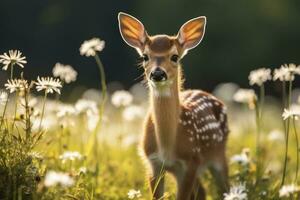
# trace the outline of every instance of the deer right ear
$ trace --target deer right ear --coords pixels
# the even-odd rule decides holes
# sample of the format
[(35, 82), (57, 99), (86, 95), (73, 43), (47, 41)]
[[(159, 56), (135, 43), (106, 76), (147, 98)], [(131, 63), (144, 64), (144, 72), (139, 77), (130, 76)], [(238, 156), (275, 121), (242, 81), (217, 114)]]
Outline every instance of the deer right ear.
[(147, 37), (147, 34), (143, 25), (139, 20), (132, 16), (128, 14), (121, 12), (118, 15), (119, 25), (119, 29), (122, 37), (125, 42), (130, 46), (136, 48), (140, 53), (144, 48)]

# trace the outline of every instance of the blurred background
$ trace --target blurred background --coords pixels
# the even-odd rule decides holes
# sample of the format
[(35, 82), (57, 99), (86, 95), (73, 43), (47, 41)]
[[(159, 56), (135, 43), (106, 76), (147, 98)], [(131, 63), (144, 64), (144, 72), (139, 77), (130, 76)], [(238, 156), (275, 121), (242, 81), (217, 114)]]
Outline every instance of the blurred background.
[[(181, 25), (189, 19), (202, 15), (207, 16), (207, 25), (206, 34), (201, 44), (187, 55), (182, 62), (184, 67), (186, 79), (185, 87), (190, 88), (200, 88), (210, 91), (220, 83), (227, 82), (234, 82), (244, 87), (248, 87), (248, 74), (253, 69), (261, 67), (275, 68), (285, 63), (293, 63), (300, 64), (300, 27), (299, 23), (300, 15), (300, 0), (253, 0), (249, 1), (233, 0), (228, 1), (214, 0), (207, 1), (193, 0), (186, 1), (162, 0), (143, 1), (139, 0), (124, 1), (120, 0), (105, 1), (95, 0), (78, 1), (74, 0), (32, 0), (28, 1), (16, 0), (0, 0), (0, 54), (12, 49), (20, 49), (27, 58), (28, 63), (25, 72), (25, 78), (35, 79), (38, 75), (49, 76), (56, 62), (72, 65), (79, 72), (77, 81), (64, 88), (64, 99), (68, 100), (79, 96), (87, 88), (99, 88), (99, 73), (93, 58), (82, 57), (79, 53), (79, 48), (83, 41), (94, 37), (98, 37), (106, 41), (106, 48), (99, 54), (106, 69), (107, 81), (125, 89), (140, 81), (142, 70), (137, 68), (138, 56), (135, 51), (123, 42), (118, 29), (117, 14), (121, 11), (126, 12), (140, 19), (144, 24), (149, 34), (176, 34)], [(267, 92), (279, 96), (281, 87), (279, 82), (278, 84), (269, 84)], [(0, 71), (1, 85), (8, 79), (6, 72)]]

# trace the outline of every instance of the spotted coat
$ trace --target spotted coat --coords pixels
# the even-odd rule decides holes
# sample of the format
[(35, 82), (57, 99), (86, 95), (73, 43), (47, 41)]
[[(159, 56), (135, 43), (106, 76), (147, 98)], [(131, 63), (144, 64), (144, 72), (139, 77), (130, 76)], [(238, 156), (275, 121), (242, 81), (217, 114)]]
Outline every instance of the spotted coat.
[[(192, 159), (199, 163), (207, 164), (214, 159), (222, 158), (223, 154), (225, 151), (227, 137), (228, 133), (226, 109), (223, 103), (210, 94), (199, 90), (186, 90), (180, 94), (181, 112), (178, 122), (175, 150), (176, 158), (183, 160), (190, 160)], [(154, 124), (150, 113), (146, 120), (143, 142), (143, 151), (147, 157), (148, 156), (158, 153), (158, 149), (155, 136)]]
[(181, 115), (179, 121), (179, 134), (185, 134), (187, 137), (191, 145), (192, 152), (196, 154), (201, 152), (204, 153), (224, 144), (226, 141), (228, 133), (227, 120), (226, 109), (222, 102), (220, 101), (212, 95), (207, 93), (200, 90), (189, 90), (182, 93), (181, 98), (182, 110)]

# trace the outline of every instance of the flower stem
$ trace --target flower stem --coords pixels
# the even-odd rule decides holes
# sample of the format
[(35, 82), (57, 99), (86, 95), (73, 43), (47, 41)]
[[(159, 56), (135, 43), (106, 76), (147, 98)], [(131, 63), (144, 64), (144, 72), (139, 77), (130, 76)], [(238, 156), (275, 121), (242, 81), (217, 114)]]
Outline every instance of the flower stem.
[[(289, 136), (290, 122), (290, 118), (288, 118), (286, 123), (285, 130), (286, 139), (285, 146), (285, 150), (284, 165), (282, 178), (281, 185), (282, 186), (284, 185), (285, 181), (287, 167), (288, 153), (288, 142)], [(289, 109), (291, 104), (292, 87), (292, 80), (289, 81), (289, 86), (287, 100), (287, 109)]]
[(261, 131), (262, 115), (264, 102), (265, 94), (265, 89), (263, 83), (260, 87), (260, 96), (259, 103), (257, 103), (256, 108), (256, 124), (257, 128), (256, 143), (256, 155), (257, 163), (256, 178), (257, 182), (259, 181), (261, 170), (261, 162), (260, 155), (261, 157), (260, 140)]
[(41, 130), (42, 122), (44, 115), (45, 107), (47, 96), (47, 92), (45, 89), (44, 99), (43, 100), (43, 104), (41, 116), (40, 122), (38, 130), (39, 133)]
[(287, 104), (286, 106), (287, 103), (287, 100), (286, 95), (287, 97), (286, 90), (286, 81), (283, 81), (282, 84), (282, 98), (283, 108), (286, 108)]
[(15, 122), (17, 115), (18, 100), (19, 98), (18, 91), (16, 91), (15, 104), (14, 112), (14, 116), (12, 126), (12, 132), (14, 129)]
[(95, 135), (97, 135), (96, 133), (100, 130), (103, 116), (105, 103), (106, 102), (107, 90), (105, 74), (104, 67), (97, 53), (95, 56), (95, 58), (96, 62), (99, 68), (100, 74), (101, 83), (102, 97), (99, 107), (99, 119), (96, 126), (95, 131), (94, 129)]
[(96, 160), (95, 179), (96, 185), (97, 187), (97, 182), (99, 169), (99, 165), (97, 157), (98, 157), (98, 135), (97, 135), (101, 128), (102, 121), (103, 117), (105, 102), (106, 104), (107, 91), (106, 80), (104, 67), (97, 53), (94, 58), (95, 58), (96, 62), (100, 72), (101, 87), (102, 93), (102, 98), (99, 107), (99, 118), (96, 126), (93, 132), (94, 138), (94, 149), (93, 147), (94, 153), (94, 157), (97, 161)]
[(299, 162), (299, 144), (297, 130), (296, 128), (295, 117), (293, 117), (293, 126), (295, 135), (296, 143), (296, 156), (297, 154), (296, 159), (297, 159), (296, 164), (296, 172), (295, 179), (294, 181), (296, 185), (297, 183), (298, 172)]
[(14, 64), (11, 64), (11, 70), (10, 79), (13, 79), (14, 68)]
[[(95, 56), (95, 59), (100, 71), (101, 86), (102, 92), (102, 100), (100, 106), (99, 118), (101, 114), (101, 118), (104, 111), (104, 108), (106, 100), (107, 92), (106, 80), (104, 67), (97, 53)], [(99, 121), (101, 124), (100, 118)]]

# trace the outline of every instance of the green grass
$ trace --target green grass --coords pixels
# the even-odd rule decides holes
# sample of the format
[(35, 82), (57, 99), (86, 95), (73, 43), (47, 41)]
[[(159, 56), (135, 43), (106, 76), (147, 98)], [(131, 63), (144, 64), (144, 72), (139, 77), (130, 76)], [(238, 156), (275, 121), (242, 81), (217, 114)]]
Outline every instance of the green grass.
[[(38, 144), (31, 149), (27, 149), (20, 143), (16, 140), (9, 141), (5, 139), (1, 145), (1, 149), (6, 148), (9, 150), (3, 152), (6, 159), (10, 161), (8, 165), (15, 168), (15, 176), (28, 176), (25, 168), (35, 167), (39, 171), (32, 177), (17, 184), (13, 190), (21, 191), (24, 183), (29, 185), (31, 197), (28, 199), (123, 199), (127, 199), (127, 192), (131, 189), (140, 190), (142, 195), (142, 199), (151, 199), (146, 178), (146, 171), (143, 162), (138, 152), (138, 142), (133, 136), (142, 136), (142, 120), (140, 117), (133, 122), (124, 121), (120, 116), (122, 111), (109, 106), (106, 111), (105, 118), (110, 118), (103, 121), (103, 127), (99, 133), (98, 149), (97, 153), (98, 157), (94, 157), (95, 154), (85, 155), (91, 131), (86, 130), (84, 120), (81, 124), (76, 121), (82, 117), (76, 116), (67, 116), (78, 123), (73, 126), (62, 128), (59, 123), (44, 133)], [(263, 121), (264, 127), (261, 139), (264, 165), (270, 170), (266, 170), (261, 181), (257, 187), (254, 187), (255, 183), (255, 133), (254, 116), (249, 111), (245, 112), (239, 107), (236, 106), (229, 110), (229, 115), (231, 132), (229, 136), (227, 152), (229, 160), (232, 155), (240, 153), (243, 148), (249, 148), (251, 163), (246, 167), (236, 163), (229, 163), (230, 169), (230, 180), (231, 184), (247, 181), (249, 199), (271, 199), (278, 194), (278, 189), (280, 182), (282, 171), (282, 166), (284, 155), (284, 141), (268, 141), (268, 133), (274, 129), (281, 129), (281, 123), (280, 112), (275, 110), (273, 106), (266, 108)], [(45, 187), (43, 183), (45, 174), (50, 170), (66, 172), (75, 179), (75, 184), (69, 188), (65, 188), (61, 186)], [(59, 159), (59, 155), (68, 150), (80, 152), (84, 156), (82, 160), (68, 161), (64, 163)], [(213, 182), (209, 173), (207, 171), (202, 178), (205, 186), (208, 190), (208, 199), (216, 199), (216, 195)], [(175, 199), (175, 183), (173, 177), (167, 175), (167, 190), (169, 199)], [(288, 165), (288, 176), (287, 183), (291, 183), (293, 179), (295, 168), (295, 159), (291, 159)], [(291, 138), (289, 154), (289, 158), (295, 158), (294, 137), (291, 132)], [(41, 160), (33, 158), (29, 163), (28, 156), (31, 151), (37, 152), (43, 157)], [(99, 164), (99, 168), (98, 177), (95, 177), (96, 160)], [(79, 167), (87, 167), (87, 172), (79, 174)], [(264, 191), (268, 194), (265, 196), (258, 195)], [(27, 199), (25, 193), (23, 193), (23, 199)], [(52, 114), (46, 112), (45, 116)], [(34, 181), (38, 176), (38, 181)]]
[[(36, 85), (22, 82), (17, 91), (9, 95), (9, 101), (1, 105), (0, 150), (0, 200), (5, 199), (22, 200), (26, 199), (41, 200), (79, 199), (92, 200), (120, 200), (129, 198), (128, 193), (132, 189), (140, 192), (141, 196), (134, 199), (151, 199), (147, 178), (147, 172), (144, 158), (140, 157), (139, 141), (141, 140), (143, 119), (147, 110), (147, 97), (141, 93), (133, 92), (133, 100), (127, 101), (127, 105), (119, 106), (108, 101), (105, 105), (98, 102), (90, 101), (67, 104), (59, 101), (58, 95), (54, 100), (49, 100), (50, 92), (46, 98), (32, 96), (32, 91)], [(237, 104), (231, 100), (227, 100), (230, 132), (227, 147), (227, 154), (229, 167), (230, 185), (245, 184), (248, 199), (278, 199), (284, 163), (285, 149), (284, 126), (281, 104), (272, 98), (266, 97), (265, 104), (261, 103), (259, 108), (263, 108), (262, 118), (256, 121), (259, 112)], [(295, 180), (296, 164), (296, 139), (292, 125), (291, 127), (288, 149), (287, 170), (285, 184), (293, 184), (298, 185), (298, 180)], [(207, 199), (218, 199), (215, 185), (210, 174), (206, 171), (201, 178), (207, 193)], [(176, 185), (173, 177), (167, 174), (165, 199), (175, 199)], [(81, 153), (77, 158), (63, 160), (60, 156), (69, 151)], [(232, 162), (232, 155), (242, 154), (248, 162), (244, 163)], [(257, 144), (257, 124), (260, 124), (260, 153), (256, 154)], [(49, 172), (59, 172), (59, 179), (49, 179)], [(298, 189), (286, 199), (299, 199)], [(87, 96), (96, 97), (98, 94), (89, 92)], [(99, 67), (103, 67), (100, 60), (97, 60)], [(103, 81), (100, 85), (106, 89), (106, 85)], [(275, 130), (279, 130), (278, 134), (270, 134)], [(257, 164), (257, 155), (259, 155), (259, 168)], [(132, 95), (125, 91), (127, 98)], [(9, 67), (13, 68), (15, 62)], [(294, 128), (299, 129), (299, 124)], [(41, 130), (40, 124), (42, 119)]]

